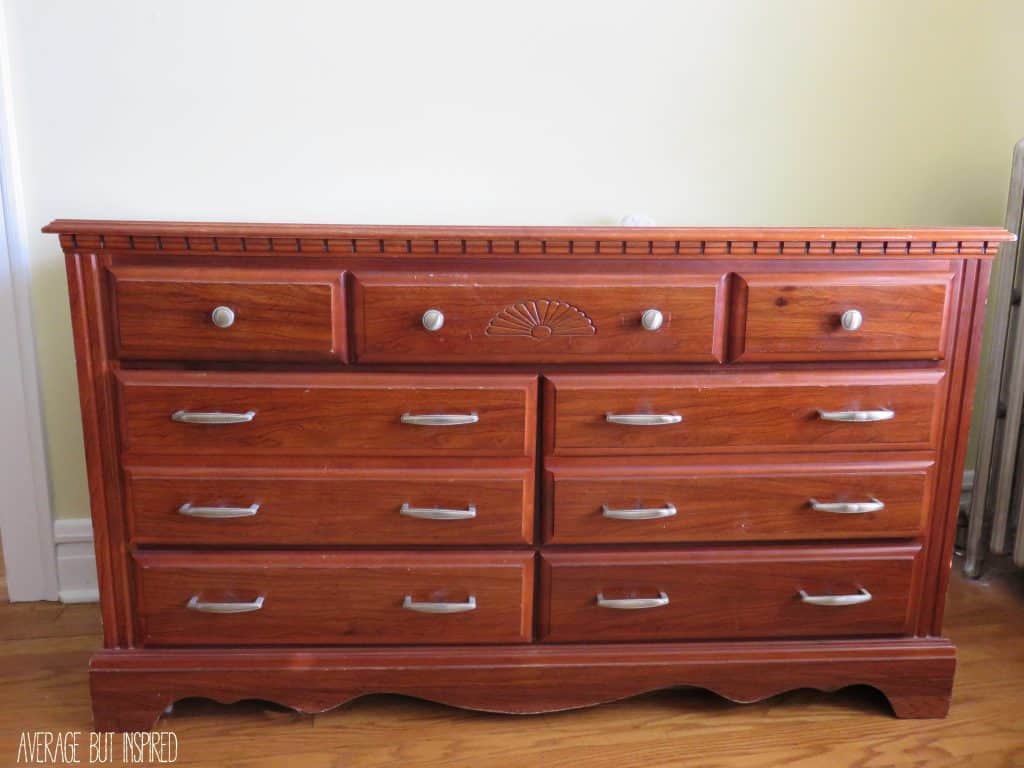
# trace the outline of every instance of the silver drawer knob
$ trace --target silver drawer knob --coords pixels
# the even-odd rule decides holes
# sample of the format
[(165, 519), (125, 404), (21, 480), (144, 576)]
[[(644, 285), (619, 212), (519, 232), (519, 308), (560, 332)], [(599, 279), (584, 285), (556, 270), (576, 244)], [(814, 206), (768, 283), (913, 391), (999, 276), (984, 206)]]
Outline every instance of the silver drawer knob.
[(663, 326), (664, 318), (663, 313), (657, 309), (652, 308), (646, 310), (642, 313), (641, 320), (642, 327), (648, 331), (657, 331)]
[(227, 328), (233, 325), (235, 318), (235, 313), (230, 307), (224, 306), (218, 306), (211, 312), (211, 320), (216, 327), (223, 328)]
[(433, 332), (437, 332), (443, 327), (445, 320), (443, 312), (437, 309), (432, 308), (425, 311), (422, 316), (422, 326), (428, 331)]
[(849, 331), (856, 331), (862, 326), (863, 320), (863, 315), (858, 309), (850, 309), (843, 312), (840, 318), (840, 323), (843, 329)]

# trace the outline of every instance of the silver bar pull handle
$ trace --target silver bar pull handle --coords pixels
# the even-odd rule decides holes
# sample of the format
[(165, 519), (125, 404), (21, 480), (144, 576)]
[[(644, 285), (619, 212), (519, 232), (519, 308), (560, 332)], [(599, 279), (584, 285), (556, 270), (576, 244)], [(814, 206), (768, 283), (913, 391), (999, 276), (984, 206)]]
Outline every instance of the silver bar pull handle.
[(632, 508), (616, 509), (610, 508), (606, 505), (602, 505), (602, 515), (606, 518), (622, 520), (648, 520), (672, 517), (677, 514), (677, 509), (673, 504), (669, 503), (661, 507), (651, 508)]
[(837, 595), (809, 595), (802, 589), (798, 593), (802, 602), (813, 605), (824, 606), (849, 606), (866, 603), (872, 600), (872, 594), (864, 588), (860, 588), (859, 592), (855, 594)]
[(402, 605), (403, 609), (422, 613), (441, 614), (450, 614), (467, 612), (475, 610), (477, 605), (475, 596), (470, 595), (465, 602), (424, 602), (414, 601), (410, 595), (405, 595)]
[(465, 509), (452, 509), (432, 507), (428, 508), (412, 507), (407, 503), (403, 503), (399, 510), (400, 515), (421, 519), (436, 520), (457, 520), (472, 519), (476, 517), (476, 509), (475, 505), (470, 505)]
[(881, 511), (886, 507), (885, 503), (878, 499), (873, 497), (869, 502), (820, 502), (815, 499), (809, 499), (809, 504), (814, 511), (841, 514), (866, 514)]
[(631, 598), (613, 599), (605, 598), (603, 593), (599, 592), (596, 597), (596, 604), (600, 607), (621, 610), (628, 610), (647, 609), (660, 607), (668, 605), (670, 601), (669, 598), (665, 592), (659, 592), (658, 597), (644, 598)]
[(190, 502), (186, 502), (177, 509), (180, 514), (205, 519), (225, 519), (255, 516), (260, 508), (260, 504), (254, 503), (247, 507), (232, 507), (198, 506), (194, 505)]
[(198, 412), (179, 410), (170, 415), (173, 421), (184, 423), (214, 425), (244, 423), (251, 422), (256, 415), (256, 411), (248, 411), (244, 413), (216, 412)]
[(479, 416), (475, 411), (467, 414), (414, 414), (406, 413), (401, 416), (401, 423), (406, 424), (420, 426), (453, 426), (473, 424), (479, 422)]
[(683, 417), (677, 414), (622, 414), (606, 413), (605, 418), (608, 423), (631, 426), (647, 426), (668, 425), (680, 423)]
[(186, 607), (190, 610), (209, 613), (229, 614), (253, 612), (262, 609), (264, 602), (264, 597), (260, 596), (250, 602), (215, 602), (201, 601), (198, 595), (194, 595), (189, 600)]
[(826, 421), (858, 423), (877, 422), (891, 420), (896, 416), (895, 412), (889, 409), (883, 408), (882, 409), (868, 410), (828, 411), (818, 410), (818, 414), (821, 419)]

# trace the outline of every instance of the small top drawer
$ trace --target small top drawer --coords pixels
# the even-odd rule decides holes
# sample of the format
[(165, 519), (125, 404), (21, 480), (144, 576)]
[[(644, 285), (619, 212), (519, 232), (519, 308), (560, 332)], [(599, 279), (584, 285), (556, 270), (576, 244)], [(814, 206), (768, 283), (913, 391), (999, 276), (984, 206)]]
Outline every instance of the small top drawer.
[(909, 273), (825, 273), (742, 275), (738, 277), (732, 359), (745, 361), (877, 359), (941, 359), (944, 355), (947, 320), (953, 275), (946, 272), (917, 272)]
[(113, 269), (113, 320), (116, 351), (121, 358), (188, 360), (312, 360), (346, 358), (343, 274), (336, 271), (263, 270), (207, 268), (117, 267)]
[(368, 273), (359, 275), (355, 283), (354, 306), (356, 358), (361, 362), (585, 362), (589, 361), (674, 362), (718, 362), (723, 357), (725, 303), (723, 274), (574, 275)]

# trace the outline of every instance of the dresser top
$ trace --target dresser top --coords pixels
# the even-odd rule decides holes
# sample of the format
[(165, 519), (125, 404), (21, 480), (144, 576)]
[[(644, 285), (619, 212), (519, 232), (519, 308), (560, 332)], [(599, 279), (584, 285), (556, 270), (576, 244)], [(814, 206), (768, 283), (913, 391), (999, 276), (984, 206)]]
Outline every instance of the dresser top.
[(750, 257), (807, 256), (919, 257), (944, 256), (994, 257), (1000, 243), (1015, 241), (1015, 235), (999, 227), (853, 228), (651, 227), (573, 227), (385, 226), (57, 219), (41, 231), (60, 235), (64, 249), (98, 249), (143, 251), (288, 252), (375, 255), (486, 254), (532, 256), (706, 256), (740, 255)]

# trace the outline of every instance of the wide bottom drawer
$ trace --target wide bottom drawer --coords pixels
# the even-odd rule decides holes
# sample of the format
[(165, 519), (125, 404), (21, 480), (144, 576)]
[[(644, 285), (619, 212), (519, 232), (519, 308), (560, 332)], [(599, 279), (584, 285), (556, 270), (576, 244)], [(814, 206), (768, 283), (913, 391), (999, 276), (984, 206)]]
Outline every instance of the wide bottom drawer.
[(909, 633), (920, 551), (917, 545), (857, 547), (763, 547), (658, 551), (544, 553), (542, 560), (541, 640), (556, 642), (769, 638), (782, 637), (891, 635)]
[(530, 640), (532, 622), (533, 552), (437, 553), (379, 552), (370, 553), (322, 552), (234, 553), (230, 552), (139, 552), (135, 557), (138, 589), (136, 598), (140, 637), (146, 646), (289, 645), (512, 643)]
[(533, 472), (529, 469), (454, 469), (407, 467), (400, 469), (273, 470), (269, 469), (203, 469), (133, 468), (126, 471), (132, 538), (136, 544), (174, 545), (184, 547), (200, 541), (206, 546), (375, 546), (513, 545), (531, 543), (533, 532)]
[(549, 465), (546, 484), (545, 541), (554, 544), (589, 544), (719, 542), (752, 542), (776, 540), (833, 540), (879, 538), (912, 538), (920, 535), (931, 503), (932, 461), (886, 461), (826, 464), (820, 460), (772, 464), (738, 463), (714, 467), (674, 462), (657, 464), (653, 461), (638, 467), (612, 461)]

